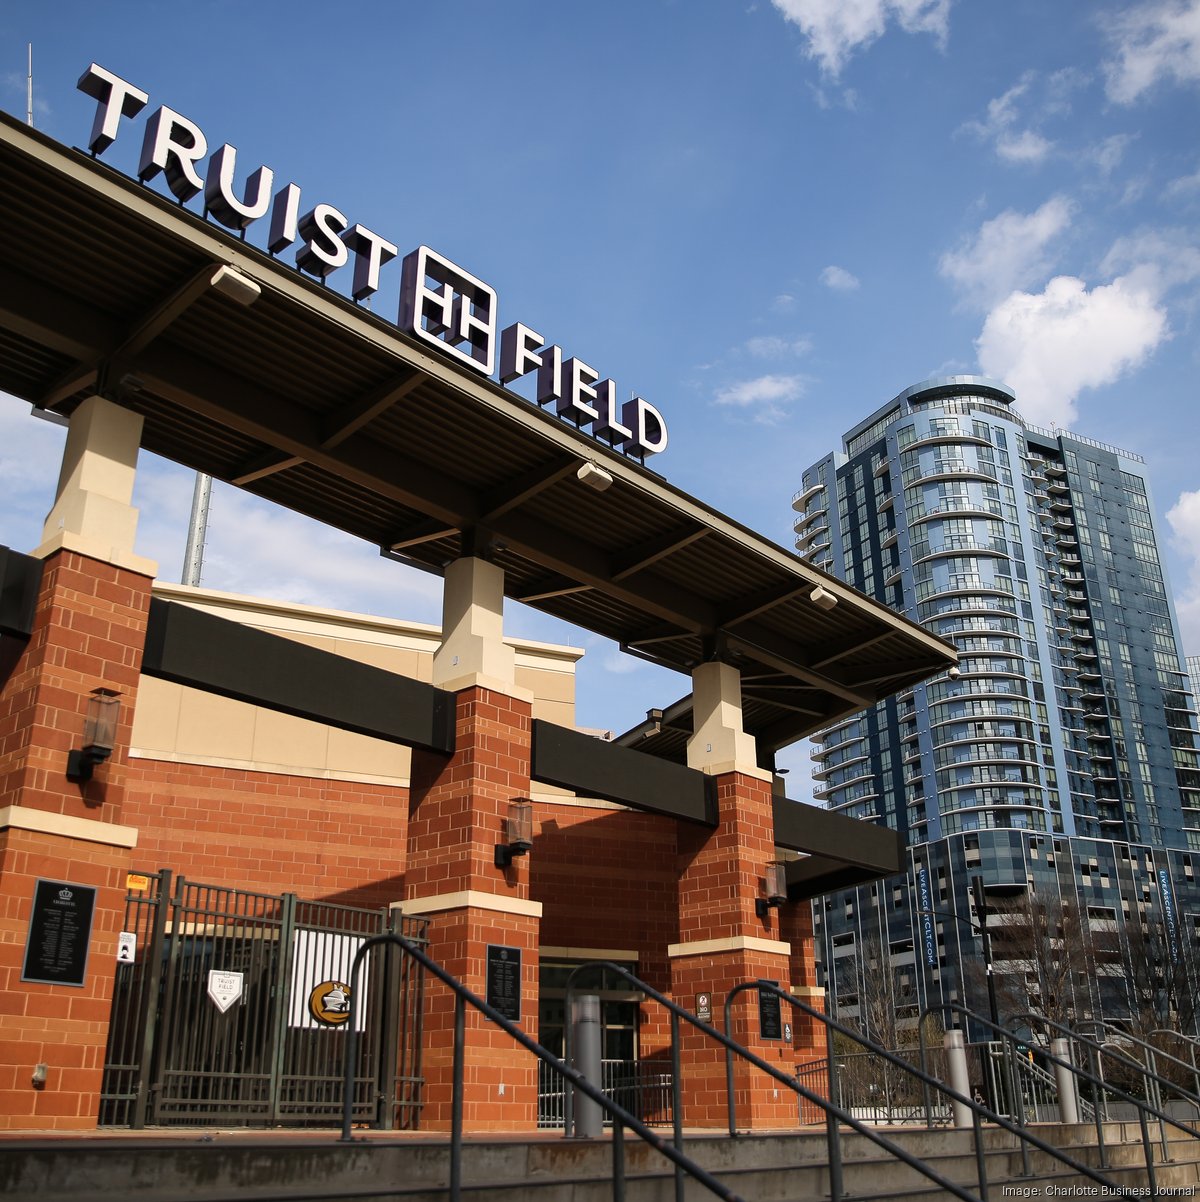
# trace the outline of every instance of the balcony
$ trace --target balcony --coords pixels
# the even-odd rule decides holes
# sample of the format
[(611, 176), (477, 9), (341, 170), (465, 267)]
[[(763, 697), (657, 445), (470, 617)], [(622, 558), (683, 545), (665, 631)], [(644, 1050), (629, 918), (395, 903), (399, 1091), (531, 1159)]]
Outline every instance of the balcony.
[(798, 512), (802, 512), (810, 499), (826, 489), (825, 483), (818, 483), (795, 493), (792, 499), (792, 508)]

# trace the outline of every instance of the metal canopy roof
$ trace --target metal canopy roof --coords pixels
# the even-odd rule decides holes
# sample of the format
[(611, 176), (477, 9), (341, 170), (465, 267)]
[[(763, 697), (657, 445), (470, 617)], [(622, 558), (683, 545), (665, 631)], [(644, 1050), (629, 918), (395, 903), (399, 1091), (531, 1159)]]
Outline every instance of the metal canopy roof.
[[(672, 486), (656, 475), (505, 389), (402, 334), (398, 328), (140, 184), (0, 113), (0, 222), (5, 244), (0, 271), (0, 390), (65, 415), (96, 390), (144, 416), (143, 447), (357, 536), (437, 572), (465, 551), (485, 555), (504, 568), (508, 596), (612, 639), (633, 653), (682, 672), (716, 654), (741, 666), (745, 722), (764, 754), (949, 666), (956, 660), (951, 646)], [(242, 308), (208, 284), (223, 263), (252, 278), (262, 289), (258, 302)], [(587, 460), (603, 465), (615, 482), (601, 494), (578, 482), (575, 472)], [(838, 599), (828, 611), (808, 599), (817, 584)]]

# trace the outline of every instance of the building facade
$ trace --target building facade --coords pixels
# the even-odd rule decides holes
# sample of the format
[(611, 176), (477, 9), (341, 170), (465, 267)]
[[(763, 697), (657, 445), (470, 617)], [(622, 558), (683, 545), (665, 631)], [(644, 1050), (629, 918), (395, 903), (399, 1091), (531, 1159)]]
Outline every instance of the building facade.
[[(1014, 410), (1015, 394), (995, 381), (959, 375), (912, 386), (847, 432), (842, 447), (808, 468), (793, 502), (797, 549), (806, 557), (958, 645), (959, 667), (825, 730), (813, 750), (815, 794), (837, 813), (887, 825), (905, 834), (909, 850), (908, 875), (825, 899), (817, 908), (817, 941), (834, 1006), (867, 1022), (870, 995), (884, 993), (887, 1012), (914, 1016), (927, 1005), (954, 1001), (983, 1009), (982, 944), (970, 881), (981, 876), (989, 909), (1005, 911), (1009, 937), (995, 941), (994, 965), (1003, 996), (1059, 1005), (1078, 1016), (1131, 1010), (1127, 948), (1168, 927), (1171, 964), (1194, 942), (1200, 908), (1192, 867), (1200, 855), (1200, 774), (1197, 770), (1196, 715), (1181, 652), (1178, 626), (1160, 560), (1144, 463), (1139, 456), (1069, 433), (1032, 428)], [(1051, 917), (1046, 951), (1062, 950), (1062, 928), (1084, 932), (1069, 998), (1045, 981), (1035, 931)]]

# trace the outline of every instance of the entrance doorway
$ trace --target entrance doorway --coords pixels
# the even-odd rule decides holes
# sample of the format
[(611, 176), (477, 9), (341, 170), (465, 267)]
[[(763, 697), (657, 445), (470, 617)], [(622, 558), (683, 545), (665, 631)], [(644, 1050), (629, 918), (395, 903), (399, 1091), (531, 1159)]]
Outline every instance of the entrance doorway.
[[(601, 1022), (602, 1087), (617, 1103), (652, 1126), (671, 1122), (670, 1075), (661, 1063), (642, 1063), (639, 1052), (638, 1023), (642, 995), (615, 973), (599, 969), (577, 976), (573, 992), (599, 995)], [(538, 1041), (561, 1059), (565, 1051), (566, 989), (569, 976), (583, 961), (542, 957), (540, 961)], [(538, 1127), (561, 1128), (566, 1122), (562, 1079), (539, 1062)], [(636, 975), (636, 962), (614, 962)]]
[(364, 909), (195, 883), (165, 871), (130, 875), (124, 929), (120, 942), (99, 1117), (100, 1126), (336, 1126), (342, 1121), (345, 1028), (352, 1015), (360, 1035), (354, 1082), (353, 1120), (377, 1128), (417, 1128), (421, 1104), (420, 1053), (424, 971), (395, 947), (381, 947), (372, 954), (355, 997), (350, 996), (349, 979), (353, 958), (365, 938), (392, 930), (423, 946), (427, 920), (403, 917), (386, 909)]

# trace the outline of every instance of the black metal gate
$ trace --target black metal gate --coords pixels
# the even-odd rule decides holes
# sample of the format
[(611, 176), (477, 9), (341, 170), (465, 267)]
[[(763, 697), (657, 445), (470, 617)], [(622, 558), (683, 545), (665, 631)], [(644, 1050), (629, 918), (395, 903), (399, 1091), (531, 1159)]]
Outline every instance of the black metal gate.
[(99, 1117), (100, 1126), (335, 1126), (341, 1123), (344, 1032), (353, 1005), (359, 1039), (353, 1108), (355, 1121), (381, 1128), (417, 1128), (421, 1104), (420, 1036), (424, 981), (420, 966), (391, 946), (371, 958), (358, 998), (349, 998), (347, 984), (354, 955), (364, 938), (391, 930), (423, 946), (427, 922), (383, 909), (370, 910), (194, 883), (164, 871), (131, 875), (115, 985)]

